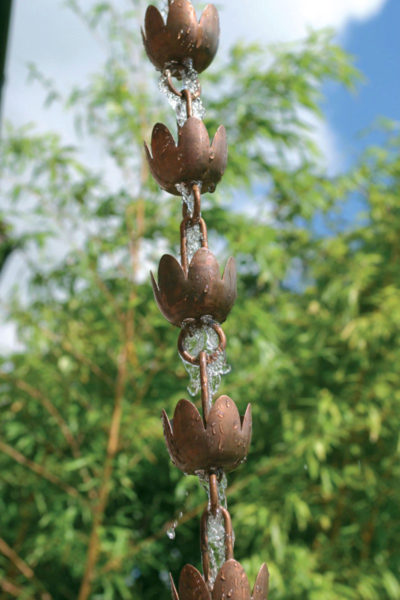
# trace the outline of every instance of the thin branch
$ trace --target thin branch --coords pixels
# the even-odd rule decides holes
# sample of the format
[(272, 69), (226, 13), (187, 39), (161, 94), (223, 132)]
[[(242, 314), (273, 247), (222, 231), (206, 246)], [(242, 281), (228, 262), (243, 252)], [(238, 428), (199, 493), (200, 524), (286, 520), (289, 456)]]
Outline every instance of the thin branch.
[(4, 578), (3, 578), (1, 579), (0, 580), (0, 586), (3, 591), (8, 594), (14, 597), (19, 598), (21, 597), (22, 592), (22, 588), (18, 587), (8, 580)]
[(68, 494), (73, 497), (79, 497), (79, 492), (74, 488), (64, 482), (41, 465), (32, 461), (20, 453), (19, 451), (0, 440), (0, 450), (18, 463), (28, 468), (36, 474), (52, 483), (62, 489)]
[(0, 552), (9, 559), (22, 574), (28, 579), (32, 579), (34, 576), (34, 572), (24, 560), (20, 558), (16, 552), (10, 547), (4, 539), (0, 538)]
[[(43, 585), (40, 580), (37, 579), (34, 572), (30, 566), (16, 553), (14, 549), (10, 547), (4, 539), (0, 538), (0, 552), (10, 560), (15, 566), (18, 571), (27, 579), (35, 582), (35, 583), (40, 590), (41, 598), (43, 600), (51, 600), (51, 595), (45, 590)], [(23, 590), (4, 578), (0, 581), (0, 585), (5, 592), (19, 598)]]
[(76, 350), (72, 344), (69, 341), (59, 337), (55, 333), (48, 329), (41, 327), (41, 331), (50, 339), (55, 342), (60, 344), (62, 348), (73, 356), (79, 361), (90, 367), (92, 373), (110, 385), (112, 385), (113, 381), (107, 374), (102, 371), (102, 369), (89, 358)]
[(65, 439), (71, 448), (74, 454), (79, 453), (79, 447), (68, 425), (52, 402), (39, 390), (24, 381), (19, 379), (15, 379), (11, 376), (5, 373), (0, 373), (0, 378), (1, 378), (14, 383), (17, 388), (26, 393), (41, 404), (45, 409), (54, 419), (58, 425)]
[(102, 524), (110, 490), (113, 468), (113, 460), (117, 452), (118, 447), (120, 426), (122, 414), (122, 405), (125, 389), (127, 376), (128, 346), (128, 342), (126, 342), (120, 356), (113, 411), (108, 438), (107, 450), (101, 483), (98, 495), (98, 502), (94, 509), (94, 513), (88, 548), (85, 570), (78, 596), (78, 600), (87, 600), (91, 592), (91, 587), (98, 556), (100, 551), (99, 530)]
[[(74, 458), (80, 458), (81, 454), (79, 446), (75, 438), (68, 425), (58, 410), (51, 401), (39, 390), (22, 380), (13, 378), (9, 375), (4, 373), (0, 373), (0, 377), (13, 383), (17, 388), (26, 393), (32, 398), (38, 401), (54, 419), (58, 425), (65, 439), (71, 448)], [(85, 484), (89, 484), (91, 480), (91, 476), (87, 467), (82, 467), (79, 471)], [(95, 490), (90, 490), (89, 494), (93, 499), (95, 496)]]

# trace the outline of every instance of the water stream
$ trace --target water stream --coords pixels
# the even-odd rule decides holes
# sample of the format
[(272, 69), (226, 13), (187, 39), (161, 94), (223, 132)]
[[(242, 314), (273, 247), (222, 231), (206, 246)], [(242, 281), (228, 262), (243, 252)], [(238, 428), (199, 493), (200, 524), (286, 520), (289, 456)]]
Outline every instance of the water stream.
[[(208, 542), (208, 548), (210, 563), (210, 582), (213, 587), (218, 572), (225, 560), (225, 534), (224, 519), (222, 513), (218, 510), (215, 516), (209, 515), (207, 528)], [(224, 472), (220, 472), (218, 476), (218, 493), (220, 505), (227, 509), (226, 491), (227, 483), (227, 479)], [(210, 508), (211, 504), (209, 483), (208, 476), (203, 472), (197, 473), (201, 484), (207, 492), (208, 496), (208, 507)]]
[[(159, 82), (159, 88), (173, 109), (176, 113), (177, 121), (179, 126), (182, 127), (187, 119), (187, 111), (185, 97), (180, 97), (175, 94), (169, 89), (167, 77), (165, 74), (161, 74)], [(193, 68), (191, 59), (188, 59), (186, 65), (180, 70), (181, 78), (179, 86), (179, 90), (188, 89), (193, 95), (200, 91), (200, 85), (197, 71)], [(205, 110), (200, 96), (192, 100), (192, 116), (202, 120), (205, 115)]]
[[(197, 356), (203, 350), (211, 354), (218, 348), (219, 340), (218, 336), (211, 325), (212, 321), (211, 317), (206, 316), (201, 318), (202, 326), (194, 328), (188, 332), (184, 344), (185, 349), (193, 356)], [(215, 396), (220, 385), (222, 376), (230, 372), (230, 366), (227, 364), (225, 352), (221, 350), (213, 362), (207, 365), (207, 369), (209, 392), (209, 408), (211, 408), (213, 396)], [(199, 366), (191, 364), (183, 360), (184, 366), (190, 377), (190, 382), (188, 387), (188, 391), (191, 396), (195, 396), (201, 391), (200, 370)]]

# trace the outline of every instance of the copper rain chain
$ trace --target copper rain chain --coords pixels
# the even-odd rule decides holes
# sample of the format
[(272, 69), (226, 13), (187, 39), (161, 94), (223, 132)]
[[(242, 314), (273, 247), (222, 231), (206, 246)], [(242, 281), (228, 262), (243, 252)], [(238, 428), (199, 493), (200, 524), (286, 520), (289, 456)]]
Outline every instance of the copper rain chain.
[(244, 569), (234, 558), (234, 538), (230, 514), (226, 508), (225, 489), (225, 472), (235, 469), (246, 457), (249, 448), (252, 425), (250, 404), (242, 418), (234, 402), (227, 395), (212, 401), (221, 377), (227, 370), (225, 359), (226, 338), (220, 324), (227, 318), (236, 298), (236, 272), (234, 258), (228, 260), (222, 278), (216, 258), (208, 248), (206, 224), (201, 215), (201, 194), (214, 191), (224, 172), (227, 161), (227, 146), (225, 129), (220, 125), (211, 143), (202, 119), (204, 112), (201, 101), (198, 74), (210, 65), (218, 48), (219, 34), (218, 12), (213, 5), (207, 5), (199, 21), (190, 0), (169, 0), (164, 17), (153, 5), (147, 8), (142, 36), (148, 57), (161, 74), (160, 87), (177, 113), (178, 143), (164, 124), (158, 123), (153, 128), (150, 150), (145, 144), (146, 155), (152, 175), (161, 187), (171, 194), (182, 196), (183, 216), (180, 228), (180, 263), (170, 255), (162, 256), (158, 271), (158, 282), (151, 276), (155, 298), (162, 313), (169, 322), (181, 329), (178, 341), (178, 350), (192, 379), (190, 392), (201, 392), (202, 416), (193, 403), (185, 399), (178, 401), (172, 421), (163, 411), (164, 433), (169, 454), (174, 464), (185, 473), (198, 475), (208, 491), (209, 501), (201, 519), (201, 547), (203, 575), (191, 565), (186, 565), (180, 575), (178, 590), (171, 579), (173, 600), (266, 600), (268, 593), (268, 571), (265, 564), (261, 566), (252, 593)]

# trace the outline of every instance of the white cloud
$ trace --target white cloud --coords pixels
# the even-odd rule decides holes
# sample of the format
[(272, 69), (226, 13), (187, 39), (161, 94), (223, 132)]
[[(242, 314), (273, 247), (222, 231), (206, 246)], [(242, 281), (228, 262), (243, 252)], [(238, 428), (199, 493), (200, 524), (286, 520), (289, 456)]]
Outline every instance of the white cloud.
[(353, 20), (364, 20), (374, 17), (383, 7), (387, 0), (249, 0), (245, 2), (241, 0), (220, 0), (222, 33), (221, 44), (224, 50), (237, 39), (256, 40), (268, 43), (280, 41), (290, 41), (303, 36), (309, 28), (333, 27), (341, 33), (346, 26)]
[[(250, 41), (258, 41), (266, 44), (280, 42), (290, 42), (304, 37), (309, 29), (318, 29), (326, 27), (333, 27), (342, 37), (351, 22), (366, 20), (375, 16), (381, 11), (388, 0), (250, 0), (246, 2), (242, 0), (220, 0), (221, 36), (221, 54), (224, 55), (230, 46), (239, 39)], [(338, 171), (342, 167), (341, 158), (344, 154), (340, 147), (340, 140), (326, 122), (313, 122), (314, 130), (314, 138), (323, 152), (330, 172)]]

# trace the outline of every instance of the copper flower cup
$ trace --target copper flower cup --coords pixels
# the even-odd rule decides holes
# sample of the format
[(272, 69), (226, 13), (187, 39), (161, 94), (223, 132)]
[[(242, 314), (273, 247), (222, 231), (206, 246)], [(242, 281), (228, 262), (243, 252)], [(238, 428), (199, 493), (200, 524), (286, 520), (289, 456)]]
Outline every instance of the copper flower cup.
[(233, 470), (246, 458), (250, 444), (252, 428), (251, 409), (250, 403), (247, 407), (244, 417), (240, 417), (236, 404), (227, 396), (223, 395), (218, 398), (209, 412), (205, 426), (197, 408), (192, 402), (181, 398), (175, 409), (173, 421), (169, 420), (165, 410), (162, 415), (165, 437), (167, 446), (172, 462), (185, 473), (193, 474), (197, 471), (208, 471), (221, 468), (227, 471)]
[(267, 566), (265, 563), (261, 566), (252, 592), (251, 593), (249, 582), (244, 570), (240, 563), (233, 559), (229, 559), (223, 564), (218, 573), (213, 587), (212, 592), (210, 592), (205, 581), (198, 570), (191, 565), (185, 565), (181, 572), (179, 583), (179, 594), (171, 577), (171, 584), (173, 600), (220, 600), (224, 599), (235, 600), (267, 600), (268, 594), (269, 574)]
[(208, 315), (219, 323), (224, 322), (236, 299), (236, 270), (234, 257), (228, 259), (222, 279), (218, 263), (213, 254), (206, 248), (200, 248), (193, 257), (188, 269), (187, 276), (177, 260), (170, 255), (162, 256), (158, 271), (158, 286), (151, 272), (152, 284), (155, 298), (160, 310), (167, 320), (174, 325), (180, 327), (185, 319), (196, 319)]
[(189, 185), (200, 181), (202, 193), (213, 192), (221, 178), (225, 170), (227, 162), (227, 144), (225, 127), (219, 126), (211, 145), (207, 130), (203, 122), (195, 117), (189, 117), (178, 133), (178, 144), (176, 145), (173, 136), (164, 124), (158, 123), (153, 127), (151, 146), (151, 153), (145, 143), (145, 149), (149, 167), (153, 176), (162, 188), (173, 195), (181, 195), (175, 185), (184, 183)]
[(191, 59), (194, 69), (199, 73), (206, 69), (212, 61), (217, 51), (219, 40), (219, 19), (217, 9), (209, 3), (206, 7), (198, 23), (194, 8), (189, 0), (175, 0), (169, 3), (169, 9), (166, 24), (158, 10), (155, 6), (148, 6), (145, 17), (145, 31), (142, 30), (143, 41), (147, 55), (156, 68), (162, 72), (167, 66), (175, 76), (180, 77), (180, 71), (187, 64), (187, 60)]

